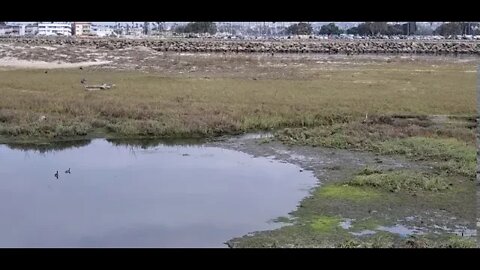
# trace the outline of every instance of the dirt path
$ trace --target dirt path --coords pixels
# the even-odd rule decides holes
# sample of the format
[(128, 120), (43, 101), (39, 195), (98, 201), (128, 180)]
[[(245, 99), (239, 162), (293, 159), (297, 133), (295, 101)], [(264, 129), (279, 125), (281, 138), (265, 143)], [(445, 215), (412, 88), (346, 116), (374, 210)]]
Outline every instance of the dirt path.
[(25, 69), (25, 68), (32, 69), (45, 69), (68, 68), (74, 68), (92, 66), (103, 65), (108, 64), (112, 61), (89, 61), (73, 63), (61, 62), (63, 61), (49, 62), (44, 61), (26, 60), (19, 59), (12, 57), (5, 57), (0, 59), (0, 67), (6, 68), (10, 68)]

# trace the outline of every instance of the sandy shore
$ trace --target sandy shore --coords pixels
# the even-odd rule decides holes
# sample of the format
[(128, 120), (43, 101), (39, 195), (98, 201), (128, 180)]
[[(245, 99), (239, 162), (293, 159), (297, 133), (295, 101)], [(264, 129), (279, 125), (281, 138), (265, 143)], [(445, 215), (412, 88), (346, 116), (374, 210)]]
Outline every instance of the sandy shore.
[(89, 66), (101, 65), (110, 63), (112, 61), (89, 61), (73, 63), (61, 62), (62, 61), (52, 62), (39, 61), (27, 60), (23, 60), (11, 57), (6, 57), (4, 58), (0, 58), (0, 67), (13, 68), (24, 68), (45, 69), (68, 68), (73, 68)]

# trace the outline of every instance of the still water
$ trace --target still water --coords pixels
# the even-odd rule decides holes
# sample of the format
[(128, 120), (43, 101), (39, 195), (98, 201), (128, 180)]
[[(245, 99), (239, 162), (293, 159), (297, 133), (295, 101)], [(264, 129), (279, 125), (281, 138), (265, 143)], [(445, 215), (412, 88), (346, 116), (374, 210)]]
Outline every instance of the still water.
[[(225, 247), (226, 240), (244, 235), (250, 232), (277, 228), (281, 225), (271, 220), (289, 214), (316, 183), (316, 179), (311, 172), (303, 171), (297, 166), (266, 158), (259, 158), (240, 152), (195, 144), (183, 145), (150, 143), (149, 146), (102, 140), (95, 140), (70, 147), (62, 147), (32, 150), (24, 147), (0, 145), (0, 247)], [(58, 180), (54, 175), (58, 169)], [(71, 174), (65, 173), (70, 168)]]

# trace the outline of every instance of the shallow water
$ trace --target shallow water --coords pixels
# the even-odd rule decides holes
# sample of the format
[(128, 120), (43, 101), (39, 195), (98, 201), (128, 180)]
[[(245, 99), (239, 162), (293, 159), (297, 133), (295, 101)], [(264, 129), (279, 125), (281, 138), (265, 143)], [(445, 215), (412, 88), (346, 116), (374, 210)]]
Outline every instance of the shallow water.
[(355, 221), (355, 219), (351, 219), (347, 218), (345, 219), (339, 223), (339, 226), (343, 229), (347, 230), (351, 228), (352, 226), (352, 221)]
[(377, 231), (367, 230), (361, 230), (363, 231), (355, 232), (350, 232), (350, 234), (357, 236), (361, 236), (375, 234), (377, 233)]
[(424, 234), (420, 229), (415, 227), (411, 228), (405, 226), (401, 224), (395, 224), (397, 225), (389, 226), (378, 226), (377, 229), (378, 230), (384, 231), (400, 235), (400, 236), (404, 237), (412, 235), (419, 235)]
[[(90, 143), (80, 142), (62, 147), (44, 147), (33, 151), (27, 147), (0, 145), (0, 246), (5, 247), (225, 247), (226, 240), (244, 235), (250, 232), (278, 228), (280, 224), (268, 221), (281, 216), (287, 216), (316, 183), (316, 179), (310, 171), (300, 172), (299, 166), (279, 162), (269, 158), (253, 157), (245, 153), (195, 144), (183, 145), (118, 141), (94, 140)], [(59, 179), (53, 176), (58, 169)], [(70, 167), (71, 174), (64, 173)]]

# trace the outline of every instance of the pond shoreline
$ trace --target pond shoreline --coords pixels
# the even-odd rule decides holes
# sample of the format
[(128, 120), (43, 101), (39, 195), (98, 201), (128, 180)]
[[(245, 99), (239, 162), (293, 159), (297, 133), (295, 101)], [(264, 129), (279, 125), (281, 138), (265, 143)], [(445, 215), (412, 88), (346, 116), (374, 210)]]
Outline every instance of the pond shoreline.
[[(279, 217), (278, 221), (284, 225), (280, 228), (273, 231), (252, 232), (245, 236), (228, 240), (225, 244), (230, 247), (338, 247), (350, 243), (377, 245), (381, 247), (405, 247), (407, 241), (413, 241), (417, 245), (427, 242), (433, 246), (446, 245), (453, 241), (469, 245), (471, 237), (457, 238), (459, 232), (464, 233), (474, 229), (476, 223), (470, 220), (471, 208), (460, 209), (456, 207), (439, 212), (433, 211), (441, 204), (443, 208), (447, 198), (458, 200), (457, 190), (436, 194), (424, 193), (431, 205), (422, 202), (419, 207), (407, 200), (420, 200), (407, 194), (372, 191), (383, 199), (377, 200), (355, 202), (361, 207), (354, 207), (347, 203), (356, 197), (337, 200), (330, 198), (331, 204), (325, 207), (314, 202), (322, 203), (322, 190), (325, 186), (329, 190), (343, 183), (367, 168), (380, 171), (385, 174), (395, 171), (417, 172), (430, 174), (435, 172), (430, 161), (415, 162), (398, 155), (380, 155), (370, 152), (306, 146), (286, 145), (278, 141), (270, 134), (247, 133), (242, 135), (232, 136), (226, 135), (195, 142), (208, 147), (216, 147), (243, 152), (256, 157), (268, 157), (283, 162), (300, 166), (303, 170), (312, 172), (317, 179), (318, 183), (291, 213), (288, 217)], [(300, 230), (302, 236), (315, 238), (316, 242), (298, 241), (290, 237), (290, 231), (298, 227), (304, 227), (311, 222), (312, 217), (329, 220), (333, 219), (340, 223), (345, 219), (357, 220), (357, 227), (373, 232), (373, 234), (355, 237), (356, 230), (350, 231), (335, 227), (323, 233)], [(408, 237), (384, 231), (372, 231), (373, 228), (396, 226), (419, 227), (427, 233), (427, 237), (413, 234)], [(128, 144), (128, 139), (110, 139), (122, 144), (141, 146), (143, 142), (152, 141), (143, 139), (134, 140), (133, 144)], [(470, 185), (468, 181), (454, 187), (462, 190)], [(151, 146), (162, 143), (163, 139), (153, 140)], [(340, 235), (340, 237), (332, 239), (332, 235)], [(415, 221), (409, 218), (416, 215)], [(428, 219), (434, 220), (423, 224)], [(365, 227), (365, 222), (372, 225)]]
[[(334, 198), (336, 197), (323, 198), (322, 190), (344, 186), (347, 180), (365, 170), (376, 170), (387, 176), (391, 172), (421, 173), (429, 177), (437, 171), (430, 161), (411, 161), (400, 155), (380, 155), (370, 152), (306, 146), (285, 145), (273, 139), (260, 139), (240, 140), (233, 138), (220, 142), (208, 144), (235, 150), (261, 157), (270, 157), (280, 161), (298, 165), (305, 170), (313, 172), (318, 181), (318, 185), (310, 190), (310, 195), (300, 202), (297, 209), (291, 212), (289, 217), (279, 217), (279, 220), (288, 225), (273, 231), (253, 232), (248, 235), (227, 241), (228, 247), (345, 247), (351, 244), (357, 247), (410, 247), (414, 246), (433, 247), (475, 247), (475, 208), (463, 201), (465, 208), (445, 207), (446, 198), (453, 198), (452, 201), (463, 199), (459, 196), (467, 196), (470, 203), (476, 201), (472, 182), (466, 178), (461, 184), (457, 183), (451, 191), (439, 192), (418, 192), (429, 199), (425, 202), (417, 196), (412, 196), (401, 191), (394, 193), (368, 189), (364, 190), (376, 192), (382, 200), (360, 201), (353, 197)], [(306, 230), (312, 217), (325, 215), (339, 218), (339, 225), (345, 220), (358, 220), (351, 231), (336, 227), (324, 233)], [(395, 226), (402, 228), (421, 228), (420, 234), (414, 233), (405, 235), (395, 232)], [(359, 227), (374, 234), (354, 236), (359, 231)], [(379, 230), (383, 228), (392, 228), (393, 232)], [(310, 237), (317, 240), (313, 243), (308, 240)], [(372, 225), (363, 228), (365, 222)], [(437, 212), (436, 207), (446, 210)], [(350, 205), (351, 201), (360, 207)], [(305, 240), (296, 240), (296, 237)]]
[[(0, 190), (13, 196), (1, 196), (2, 208), (0, 212), (6, 221), (0, 224), (0, 246), (45, 247), (57, 246), (98, 247), (124, 246), (137, 247), (225, 247), (224, 242), (231, 238), (259, 229), (266, 230), (281, 227), (278, 223), (272, 222), (277, 216), (287, 214), (309, 192), (303, 188), (313, 186), (317, 179), (311, 174), (301, 174), (297, 165), (286, 164), (266, 158), (255, 158), (243, 152), (197, 143), (166, 142), (138, 140), (134, 141), (95, 139), (91, 141), (53, 144), (48, 147), (38, 146), (34, 148), (0, 145), (0, 154), (3, 165), (0, 169)], [(53, 224), (57, 230), (50, 230)], [(24, 220), (36, 220), (31, 223)], [(16, 215), (21, 210), (22, 216)], [(267, 192), (273, 188), (275, 192)]]

